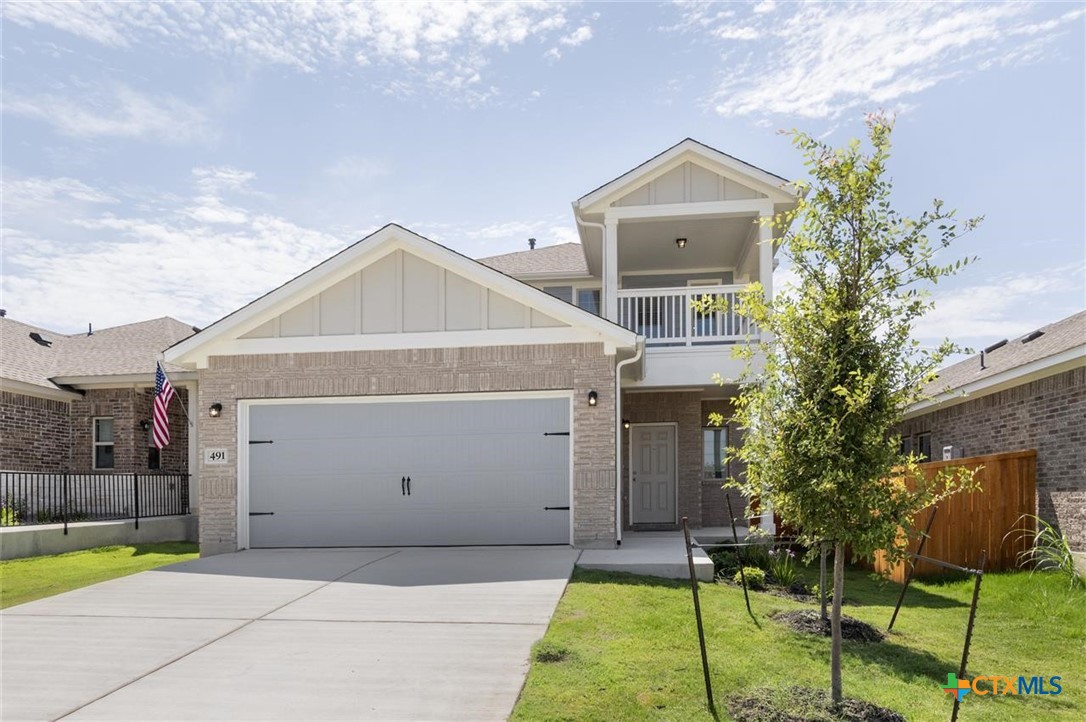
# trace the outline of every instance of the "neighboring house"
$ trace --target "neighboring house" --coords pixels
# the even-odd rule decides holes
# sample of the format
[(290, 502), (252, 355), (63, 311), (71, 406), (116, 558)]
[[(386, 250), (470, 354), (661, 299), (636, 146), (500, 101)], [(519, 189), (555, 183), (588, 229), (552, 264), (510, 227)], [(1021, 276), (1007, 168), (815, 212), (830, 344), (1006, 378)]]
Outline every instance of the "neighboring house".
[[(188, 425), (177, 400), (170, 407), (172, 443), (160, 452), (151, 445), (149, 428), (156, 359), (165, 348), (195, 333), (193, 327), (168, 317), (80, 334), (66, 335), (17, 321), (2, 315), (0, 323), (0, 472), (85, 472), (124, 473), (156, 471), (186, 473), (189, 466)], [(182, 403), (187, 403), (186, 383), (196, 377), (180, 366), (165, 365)]]
[(1036, 450), (1037, 515), (1060, 528), (1069, 538), (1072, 548), (1086, 553), (1086, 312), (1081, 312), (1015, 339), (1002, 341), (981, 353), (943, 369), (928, 391), (934, 397), (909, 409), (901, 429), (905, 448), (936, 460), (949, 456), (974, 456), (1031, 449)]
[(690, 302), (706, 293), (731, 299), (746, 285), (758, 280), (771, 295), (775, 232), (758, 221), (795, 206), (794, 190), (786, 180), (688, 139), (574, 202), (574, 217), (582, 241), (474, 261), (397, 225), (388, 225), (309, 271), (166, 350), (165, 359), (196, 374), (199, 399), (192, 404), (198, 425), (201, 552), (209, 554), (251, 547), (572, 543), (577, 546), (614, 546), (628, 529), (674, 529), (683, 516), (695, 527), (727, 524), (721, 478), (728, 474), (719, 461), (730, 429), (705, 429), (709, 411), (729, 412), (726, 401), (738, 388), (713, 384), (714, 372), (733, 382), (743, 369), (730, 350), (758, 333), (732, 312), (699, 314)]

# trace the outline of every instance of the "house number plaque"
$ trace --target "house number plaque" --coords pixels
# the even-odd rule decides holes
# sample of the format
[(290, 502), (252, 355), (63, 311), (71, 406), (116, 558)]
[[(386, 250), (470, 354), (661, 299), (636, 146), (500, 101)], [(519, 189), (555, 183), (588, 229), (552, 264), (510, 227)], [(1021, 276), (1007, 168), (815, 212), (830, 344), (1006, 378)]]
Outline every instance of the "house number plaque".
[(227, 449), (219, 448), (209, 448), (204, 450), (204, 465), (223, 465), (228, 463), (228, 454)]

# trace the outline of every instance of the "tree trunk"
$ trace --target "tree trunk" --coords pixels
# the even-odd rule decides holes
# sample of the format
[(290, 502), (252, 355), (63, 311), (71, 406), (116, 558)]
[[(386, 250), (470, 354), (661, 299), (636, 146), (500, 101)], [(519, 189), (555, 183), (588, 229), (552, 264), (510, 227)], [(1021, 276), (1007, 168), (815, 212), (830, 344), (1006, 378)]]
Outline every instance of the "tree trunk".
[(828, 548), (825, 542), (820, 542), (820, 573), (819, 584), (820, 610), (821, 618), (824, 622), (828, 618), (827, 609), (827, 605), (828, 591), (826, 585), (827, 581), (826, 576), (826, 564), (828, 552)]
[(842, 652), (841, 607), (843, 592), (844, 560), (844, 545), (840, 542), (836, 542), (834, 548), (833, 591), (831, 621), (831, 696), (834, 706), (838, 705), (842, 700), (841, 658)]

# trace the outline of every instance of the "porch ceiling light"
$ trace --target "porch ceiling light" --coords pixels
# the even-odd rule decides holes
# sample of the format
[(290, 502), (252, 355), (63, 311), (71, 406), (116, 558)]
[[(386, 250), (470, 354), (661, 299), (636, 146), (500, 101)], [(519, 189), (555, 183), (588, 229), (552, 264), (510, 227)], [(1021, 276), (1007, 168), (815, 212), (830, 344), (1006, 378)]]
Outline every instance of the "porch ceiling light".
[(211, 404), (208, 411), (210, 418), (216, 418), (220, 417), (223, 408), (221, 403), (217, 402)]
[(598, 394), (596, 390), (590, 390), (588, 393), (588, 405), (591, 407), (595, 407), (598, 402)]
[(679, 249), (684, 249), (687, 244), (687, 238), (678, 238), (674, 241)]

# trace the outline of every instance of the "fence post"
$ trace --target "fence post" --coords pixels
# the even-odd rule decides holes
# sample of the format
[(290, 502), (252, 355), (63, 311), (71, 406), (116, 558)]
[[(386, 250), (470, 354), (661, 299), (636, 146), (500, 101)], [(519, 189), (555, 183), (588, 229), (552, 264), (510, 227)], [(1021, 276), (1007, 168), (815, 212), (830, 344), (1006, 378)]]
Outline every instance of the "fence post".
[(64, 529), (64, 535), (68, 535), (69, 509), (69, 475), (66, 471), (63, 475), (63, 507)]
[(140, 506), (139, 483), (139, 475), (135, 473), (133, 474), (134, 484), (134, 496), (135, 518), (135, 529), (139, 530)]

